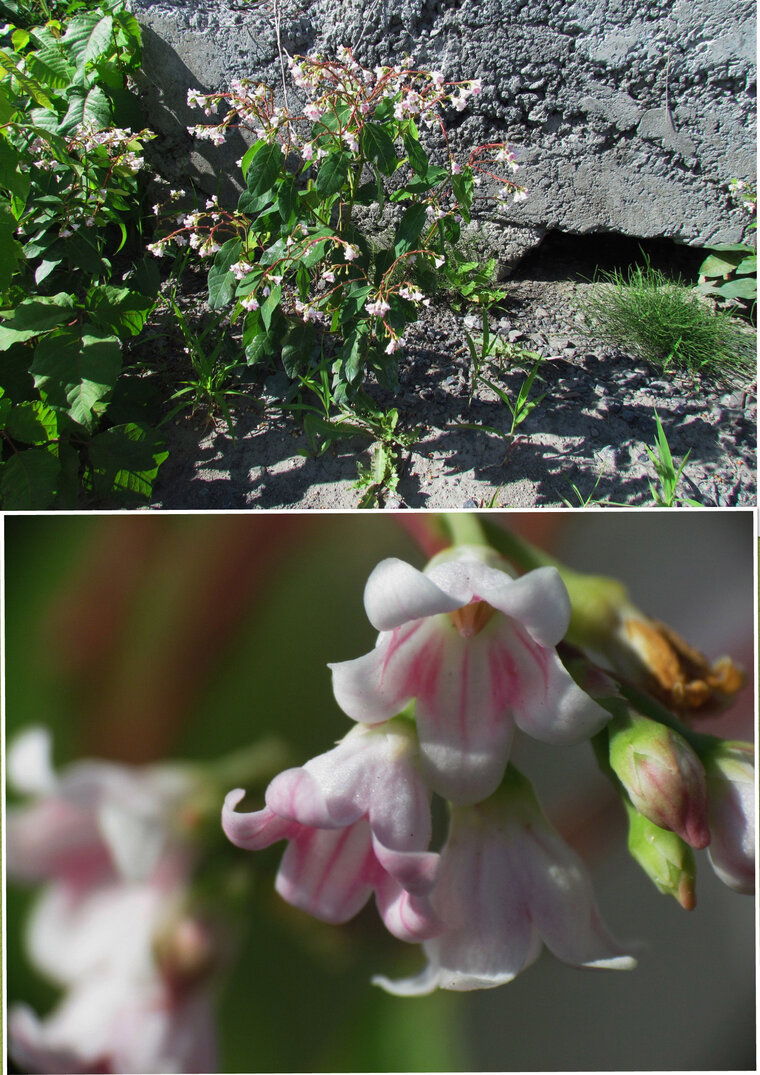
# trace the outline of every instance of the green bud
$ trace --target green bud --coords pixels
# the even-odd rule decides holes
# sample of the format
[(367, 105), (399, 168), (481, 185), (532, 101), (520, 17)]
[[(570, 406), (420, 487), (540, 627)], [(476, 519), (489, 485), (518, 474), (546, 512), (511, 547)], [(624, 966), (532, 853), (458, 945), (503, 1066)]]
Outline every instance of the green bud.
[(711, 841), (707, 820), (707, 789), (705, 771), (697, 755), (681, 734), (656, 721), (630, 712), (624, 717), (616, 717), (609, 725), (609, 762), (637, 811), (658, 827), (671, 830), (693, 847), (702, 849)]
[(692, 850), (680, 837), (657, 826), (636, 811), (629, 803), (625, 803), (629, 821), (628, 849), (630, 853), (661, 893), (673, 896), (684, 909), (693, 910), (696, 904), (695, 884), (696, 878), (696, 866)]

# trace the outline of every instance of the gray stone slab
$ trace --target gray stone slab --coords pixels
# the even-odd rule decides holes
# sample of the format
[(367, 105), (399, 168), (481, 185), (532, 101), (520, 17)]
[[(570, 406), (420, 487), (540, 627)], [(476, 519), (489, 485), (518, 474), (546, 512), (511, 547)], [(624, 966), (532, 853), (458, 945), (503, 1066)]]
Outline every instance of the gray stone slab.
[[(567, 3), (533, 0), (284, 0), (280, 5), (282, 46), (292, 54), (317, 50), (331, 56), (340, 44), (354, 46), (357, 58), (367, 66), (392, 62), (410, 52), (419, 66), (441, 70), (448, 79), (483, 78), (483, 91), (465, 112), (454, 115), (449, 133), (456, 152), (486, 141), (509, 139), (517, 149), (521, 167), (517, 178), (529, 188), (528, 200), (480, 215), (474, 240), (499, 257), (502, 270), (553, 229), (580, 234), (607, 230), (642, 237), (660, 236), (697, 246), (740, 240), (746, 219), (726, 191), (731, 178), (755, 179), (755, 5), (753, 0), (583, 0)], [(232, 77), (253, 77), (275, 86), (281, 82), (272, 3), (226, 0), (130, 0), (144, 33), (145, 69), (142, 86), (151, 121), (165, 133), (164, 160), (170, 176), (190, 176), (205, 190), (234, 203), (241, 179), (236, 164), (247, 144), (241, 135), (222, 147), (191, 139), (185, 128), (204, 119), (185, 105), (188, 87), (210, 92), (227, 88)], [(299, 98), (290, 86), (291, 104)]]

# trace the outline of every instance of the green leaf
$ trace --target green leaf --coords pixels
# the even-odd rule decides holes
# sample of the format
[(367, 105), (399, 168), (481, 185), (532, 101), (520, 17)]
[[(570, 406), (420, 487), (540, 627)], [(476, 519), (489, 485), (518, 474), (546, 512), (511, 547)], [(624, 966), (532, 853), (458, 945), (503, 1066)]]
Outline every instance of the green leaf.
[(282, 290), (280, 285), (276, 285), (271, 290), (270, 294), (261, 305), (260, 310), (262, 321), (266, 329), (269, 330), (274, 312), (279, 306), (281, 299)]
[(291, 322), (283, 338), (282, 347), (282, 362), (288, 376), (294, 379), (300, 371), (306, 367), (317, 345), (315, 329), (312, 324), (299, 320)]
[(269, 191), (274, 185), (280, 173), (283, 163), (283, 156), (278, 142), (262, 143), (250, 159), (247, 175), (247, 192), (252, 197), (258, 197)]
[(160, 436), (156, 431), (138, 423), (128, 423), (114, 427), (93, 437), (88, 446), (88, 450), (93, 488), (98, 496), (109, 499), (115, 496), (119, 499), (149, 499), (158, 470), (169, 454)]
[(418, 246), (421, 233), (427, 221), (425, 206), (421, 204), (415, 204), (406, 209), (397, 228), (394, 244), (394, 249), (397, 255), (402, 254), (414, 249)]
[(254, 335), (245, 345), (245, 354), (248, 365), (253, 366), (259, 363), (265, 359), (275, 354), (277, 345), (277, 341), (273, 335), (268, 332), (261, 332)]
[(86, 63), (97, 60), (112, 49), (113, 19), (111, 15), (103, 16), (99, 13), (89, 13), (75, 17), (69, 24), (61, 42), (74, 59), (80, 72)]
[(470, 219), (470, 211), (472, 203), (474, 188), (474, 182), (472, 170), (466, 167), (463, 172), (457, 175), (452, 176), (452, 189), (459, 205), (459, 210), (465, 222), (469, 223)]
[(383, 127), (371, 122), (366, 122), (362, 130), (361, 141), (362, 150), (367, 159), (374, 163), (382, 174), (389, 176), (395, 171), (398, 164), (398, 159), (394, 142)]
[(54, 47), (46, 47), (30, 54), (27, 59), (27, 65), (30, 72), (48, 86), (55, 89), (61, 89), (66, 87), (70, 84), (75, 73), (75, 68), (70, 65), (62, 51)]
[(289, 177), (281, 183), (278, 194), (277, 203), (278, 211), (284, 224), (287, 225), (298, 211), (299, 205), (299, 198), (292, 179)]
[(55, 504), (57, 484), (60, 472), (60, 463), (54, 454), (43, 448), (33, 448), (14, 454), (0, 469), (0, 504), (5, 511), (47, 510)]
[(0, 137), (0, 186), (12, 192), (25, 202), (28, 195), (31, 183), (31, 177), (25, 162), (22, 168), (22, 156), (17, 149), (8, 142), (4, 137)]
[(238, 261), (242, 245), (241, 240), (236, 237), (226, 241), (216, 255), (212, 266), (208, 274), (209, 306), (213, 309), (218, 309), (228, 305), (233, 299), (237, 283), (237, 279), (230, 270), (230, 266)]
[(138, 335), (142, 329), (148, 316), (154, 305), (154, 300), (144, 294), (126, 287), (120, 288), (104, 285), (93, 289), (89, 296), (89, 313), (94, 323), (101, 329), (121, 337)]
[(729, 254), (723, 255), (712, 254), (705, 259), (700, 266), (699, 270), (699, 274), (707, 277), (719, 277), (726, 276), (734, 270), (742, 258), (742, 254), (737, 253), (733, 257)]
[(428, 174), (429, 164), (429, 159), (427, 155), (417, 139), (410, 133), (403, 134), (403, 144), (408, 157), (410, 166), (415, 173), (422, 178), (426, 178)]
[(0, 325), (0, 350), (4, 350), (16, 343), (29, 339), (54, 327), (71, 317), (74, 303), (71, 295), (62, 292), (51, 296), (24, 300), (16, 307), (11, 316)]
[(352, 162), (352, 157), (347, 153), (340, 151), (330, 154), (324, 159), (316, 177), (316, 187), (320, 194), (324, 197), (337, 193), (347, 182), (348, 172)]
[(30, 370), (37, 388), (43, 392), (46, 400), (50, 405), (61, 408), (78, 424), (89, 430), (95, 423), (94, 406), (113, 389), (121, 369), (122, 356), (119, 340), (114, 336), (100, 334), (93, 326), (84, 326), (85, 330), (81, 336), (71, 330), (47, 336), (37, 346)]
[(25, 401), (13, 407), (6, 426), (6, 431), (11, 440), (33, 445), (43, 445), (55, 440), (58, 435), (58, 418), (54, 410), (38, 400)]
[(68, 94), (69, 106), (66, 114), (58, 129), (60, 134), (67, 134), (82, 126), (90, 127), (96, 130), (101, 130), (110, 125), (111, 119), (111, 107), (109, 99), (101, 88), (96, 85), (89, 90), (84, 87), (75, 85), (71, 87)]
[(751, 301), (757, 298), (757, 283), (756, 279), (747, 279), (743, 278), (727, 282), (722, 285), (718, 288), (718, 292), (725, 298), (739, 298)]

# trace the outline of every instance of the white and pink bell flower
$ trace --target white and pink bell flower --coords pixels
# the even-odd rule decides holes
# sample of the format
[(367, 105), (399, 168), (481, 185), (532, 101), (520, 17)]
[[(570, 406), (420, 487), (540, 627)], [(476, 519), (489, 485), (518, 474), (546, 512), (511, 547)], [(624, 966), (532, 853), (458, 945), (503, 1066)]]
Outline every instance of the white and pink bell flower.
[(276, 777), (267, 788), (265, 809), (247, 814), (235, 811), (245, 792), (238, 788), (227, 795), (222, 814), (223, 829), (234, 845), (256, 851), (283, 839), (289, 840), (276, 880), (276, 889), (286, 901), (324, 921), (337, 924), (348, 921), (365, 905), (373, 891), (384, 923), (391, 933), (404, 941), (420, 941), (433, 935), (441, 927), (428, 901), (437, 876), (438, 855), (427, 850), (431, 836), (430, 795), (418, 768), (418, 745), (413, 726), (403, 716), (377, 727), (354, 727), (334, 749)]
[(394, 981), (380, 975), (372, 981), (398, 996), (426, 995), (438, 988), (461, 991), (495, 987), (509, 982), (538, 958), (544, 944), (561, 961), (582, 967), (630, 969), (636, 962), (610, 934), (602, 922), (592, 892), (591, 880), (580, 858), (569, 848), (544, 817), (527, 780), (510, 766), (501, 789), (492, 798), (478, 805), (453, 808), (449, 836), (441, 855), (440, 877), (433, 896), (433, 904), (445, 926), (441, 934), (423, 944), (429, 963), (418, 976)]
[(335, 698), (348, 717), (368, 725), (388, 720), (414, 700), (424, 773), (433, 790), (459, 805), (481, 801), (497, 788), (507, 764), (515, 725), (532, 737), (553, 744), (573, 743), (595, 734), (610, 716), (575, 684), (554, 650), (568, 629), (571, 603), (557, 569), (544, 566), (516, 579), (509, 574), (503, 560), (490, 548), (461, 545), (434, 558), (423, 572), (396, 558), (386, 559), (376, 566), (365, 587), (364, 600), (367, 616), (380, 633), (374, 650), (361, 658), (331, 665)]

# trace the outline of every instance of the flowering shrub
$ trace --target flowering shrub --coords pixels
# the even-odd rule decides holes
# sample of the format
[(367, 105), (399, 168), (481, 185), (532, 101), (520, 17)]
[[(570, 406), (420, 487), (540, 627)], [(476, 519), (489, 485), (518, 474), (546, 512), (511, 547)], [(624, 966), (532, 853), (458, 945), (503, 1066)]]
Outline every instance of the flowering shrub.
[(141, 230), (141, 173), (144, 167), (143, 148), (151, 133), (129, 126), (141, 116), (128, 79), (140, 64), (140, 33), (135, 18), (119, 0), (105, 0), (94, 10), (79, 11), (66, 21), (50, 17), (44, 25), (4, 25), (0, 39), (0, 346), (3, 358), (0, 380), (0, 433), (4, 447), (0, 471), (0, 503), (5, 509), (75, 507), (81, 486), (100, 497), (146, 494), (163, 458), (158, 439), (122, 387), (122, 341), (139, 333), (154, 302), (158, 274), (136, 244)]
[[(190, 89), (187, 102), (210, 116), (225, 109), (217, 122), (191, 126), (193, 136), (221, 145), (230, 129), (247, 128), (256, 138), (240, 162), (247, 187), (234, 214), (213, 205), (181, 218), (179, 226), (151, 246), (160, 255), (187, 243), (214, 262), (209, 274), (210, 302), (216, 308), (232, 305), (232, 317), (242, 320), (246, 360), (253, 365), (280, 355), (286, 372), (294, 380), (324, 353), (329, 361), (335, 401), (355, 398), (370, 372), (385, 386), (396, 386), (397, 353), (404, 345), (404, 328), (428, 302), (440, 279), (474, 297), (493, 269), (468, 262), (457, 247), (463, 222), (469, 222), (477, 188), (497, 202), (525, 197), (525, 190), (495, 171), (504, 166), (510, 175), (517, 169), (515, 155), (506, 143), (490, 143), (473, 149), (465, 162), (457, 162), (449, 150), (444, 119), (447, 111), (462, 111), (481, 90), (480, 79), (449, 83), (440, 72), (415, 69), (411, 59), (393, 67), (363, 68), (344, 47), (336, 60), (301, 56), (290, 60), (290, 77), (307, 102), (300, 111), (276, 104), (272, 88), (246, 80), (234, 80), (228, 93), (203, 94)], [(375, 205), (382, 216), (387, 203), (400, 210), (391, 244), (382, 248), (357, 224), (357, 207)], [(437, 131), (442, 141), (442, 163), (434, 163), (421, 143), (421, 130)]]

